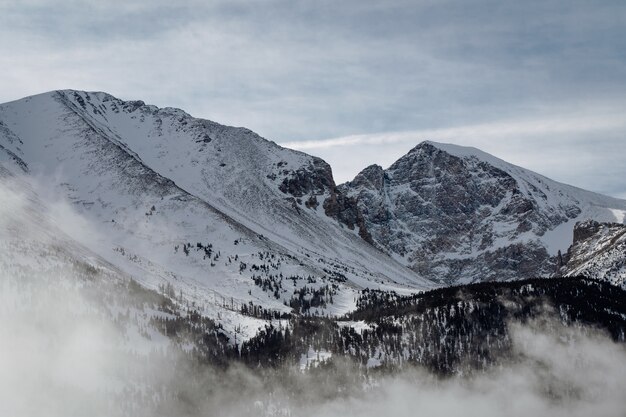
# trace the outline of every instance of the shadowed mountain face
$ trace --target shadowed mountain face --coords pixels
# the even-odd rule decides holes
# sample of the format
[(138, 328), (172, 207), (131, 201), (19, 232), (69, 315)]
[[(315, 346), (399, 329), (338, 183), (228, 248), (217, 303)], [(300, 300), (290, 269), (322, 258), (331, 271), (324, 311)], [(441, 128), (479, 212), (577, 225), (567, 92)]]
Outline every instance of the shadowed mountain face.
[(560, 273), (567, 276), (584, 275), (607, 281), (611, 283), (622, 287), (626, 286), (626, 225), (618, 223), (599, 223), (595, 221), (589, 220), (575, 224), (573, 243), (561, 260), (561, 266)]
[(370, 166), (357, 175), (355, 179), (339, 187), (344, 194), (357, 200), (357, 204), (365, 219), (365, 225), (376, 245), (420, 274), (447, 283), (526, 277), (552, 274), (556, 268), (554, 255), (569, 246), (574, 220), (589, 218), (610, 221), (622, 216), (626, 207), (626, 202), (598, 195), (555, 182), (527, 170), (514, 166), (475, 149), (424, 141), (385, 170), (378, 166)]

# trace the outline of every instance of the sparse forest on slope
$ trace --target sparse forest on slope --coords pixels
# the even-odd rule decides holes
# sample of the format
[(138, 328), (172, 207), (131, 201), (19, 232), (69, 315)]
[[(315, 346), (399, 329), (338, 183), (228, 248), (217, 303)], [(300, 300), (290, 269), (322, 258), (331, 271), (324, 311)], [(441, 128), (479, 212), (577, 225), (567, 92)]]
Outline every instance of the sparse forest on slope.
[(607, 283), (585, 278), (571, 277), (548, 279), (531, 279), (509, 282), (482, 283), (438, 289), (411, 296), (400, 296), (389, 292), (364, 290), (358, 298), (356, 310), (339, 320), (312, 317), (294, 316), (282, 329), (272, 326), (242, 346), (241, 359), (252, 364), (294, 362), (312, 346), (335, 356), (353, 358), (362, 368), (401, 369), (407, 366), (424, 366), (442, 375), (484, 369), (502, 361), (510, 360), (513, 353), (509, 328), (514, 323), (542, 322), (546, 325), (589, 326), (606, 331), (614, 341), (624, 342), (626, 329), (626, 292)]

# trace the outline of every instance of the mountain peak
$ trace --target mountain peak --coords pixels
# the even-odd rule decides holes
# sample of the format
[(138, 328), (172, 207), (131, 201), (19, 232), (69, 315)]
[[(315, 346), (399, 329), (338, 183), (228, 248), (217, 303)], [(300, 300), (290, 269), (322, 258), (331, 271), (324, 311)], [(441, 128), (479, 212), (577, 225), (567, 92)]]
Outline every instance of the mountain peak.
[(533, 172), (506, 162), (476, 148), (428, 141), (423, 141), (385, 170), (369, 167), (344, 186), (344, 192), (357, 200), (360, 209), (364, 214), (366, 227), (376, 242), (422, 275), (436, 277), (446, 282), (470, 281), (485, 279), (485, 275), (497, 270), (492, 279), (549, 274), (554, 271), (552, 258), (569, 246), (573, 223), (588, 217), (603, 221), (614, 221), (626, 208), (626, 202), (599, 195), (556, 182)]
[(490, 164), (499, 168), (504, 165), (509, 166), (513, 165), (477, 148), (469, 146), (464, 146), (455, 144), (438, 142), (427, 140), (421, 142), (409, 151), (408, 155), (426, 149), (431, 151), (438, 150), (459, 158), (475, 158), (481, 161), (490, 163)]
[(382, 189), (384, 176), (384, 170), (381, 166), (376, 164), (372, 164), (361, 171), (349, 184), (352, 186), (363, 186), (379, 190)]

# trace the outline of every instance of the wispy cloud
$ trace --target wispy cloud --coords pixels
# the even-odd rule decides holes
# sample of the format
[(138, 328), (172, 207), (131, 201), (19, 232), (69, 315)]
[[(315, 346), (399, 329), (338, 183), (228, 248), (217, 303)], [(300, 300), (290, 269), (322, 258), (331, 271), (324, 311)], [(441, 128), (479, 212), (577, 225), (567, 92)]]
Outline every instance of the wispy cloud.
[(347, 136), (328, 139), (286, 142), (280, 144), (320, 156), (329, 162), (333, 168), (336, 179), (340, 182), (349, 181), (368, 164), (377, 164), (386, 167), (390, 165), (421, 141), (428, 140), (454, 143), (459, 145), (476, 147), (507, 161), (543, 174), (556, 180), (617, 197), (626, 198), (626, 166), (623, 162), (626, 154), (626, 119), (621, 115), (625, 105), (616, 104), (608, 108), (586, 109), (532, 119), (520, 119), (435, 129)]
[(416, 140), (424, 140), (428, 139), (461, 141), (467, 144), (490, 140), (503, 141), (512, 136), (540, 136), (548, 137), (554, 134), (582, 134), (620, 128), (626, 128), (626, 119), (621, 115), (606, 114), (602, 115), (582, 115), (574, 116), (570, 115), (529, 120), (502, 121), (463, 126), (399, 132), (386, 132), (373, 134), (353, 135), (327, 139), (284, 142), (282, 146), (304, 150), (322, 149), (345, 146), (394, 144), (404, 142), (416, 143)]

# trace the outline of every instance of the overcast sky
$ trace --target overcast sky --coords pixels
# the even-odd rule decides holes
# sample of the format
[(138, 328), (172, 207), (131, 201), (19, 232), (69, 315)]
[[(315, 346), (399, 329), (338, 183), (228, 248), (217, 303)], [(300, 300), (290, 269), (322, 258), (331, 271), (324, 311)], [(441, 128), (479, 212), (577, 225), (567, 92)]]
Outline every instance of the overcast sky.
[(97, 1), (59, 0), (0, 0), (0, 103), (49, 90), (67, 88), (108, 92), (122, 99), (140, 99), (155, 105), (180, 107), (192, 115), (231, 125), (245, 126), (278, 143), (322, 157), (332, 164), (338, 183), (352, 178), (360, 169), (374, 162), (386, 167), (423, 139), (476, 146), (501, 158), (573, 185), (626, 198), (626, 1), (533, 0), (515, 1), (490, 0), (374, 1), (357, 0), (263, 1), (101, 0)]

